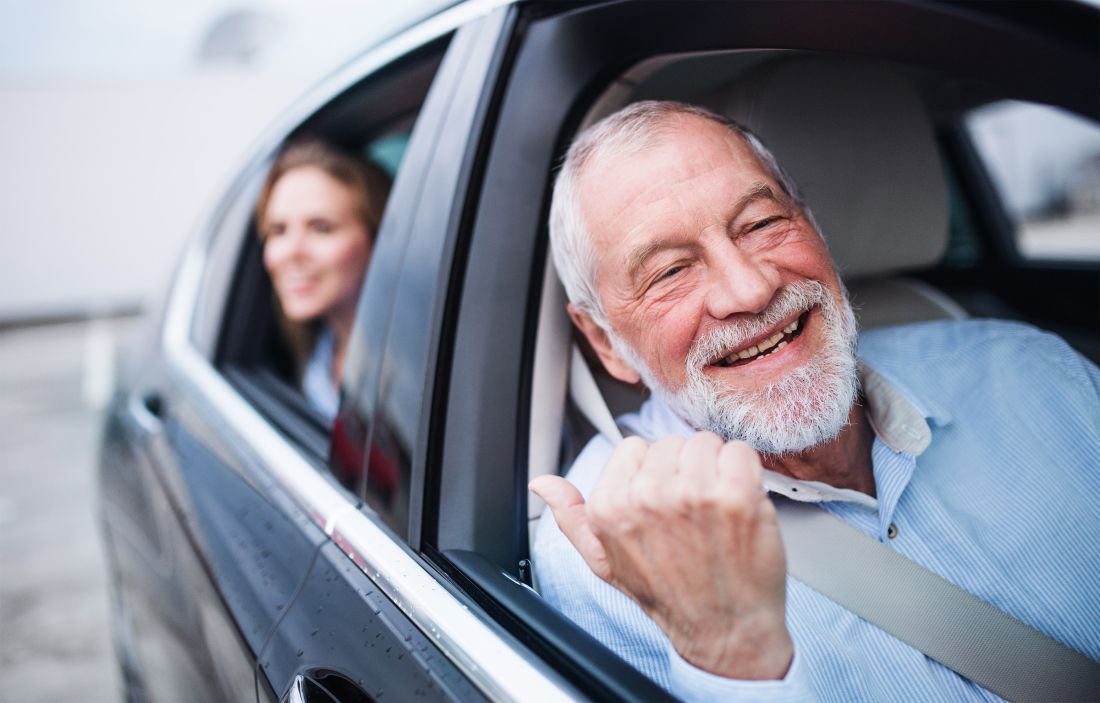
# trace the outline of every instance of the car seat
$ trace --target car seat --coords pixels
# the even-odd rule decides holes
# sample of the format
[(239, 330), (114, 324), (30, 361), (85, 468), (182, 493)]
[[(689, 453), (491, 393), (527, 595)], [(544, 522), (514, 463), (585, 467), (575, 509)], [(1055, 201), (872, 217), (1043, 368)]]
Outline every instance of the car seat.
[[(729, 116), (758, 135), (797, 184), (828, 245), (853, 301), (862, 329), (930, 319), (966, 317), (960, 305), (925, 283), (899, 276), (901, 272), (928, 267), (942, 258), (948, 239), (948, 193), (932, 124), (913, 82), (898, 68), (864, 61), (826, 57), (783, 54), (764, 62), (753, 62), (733, 79), (691, 97), (692, 101)], [(612, 416), (635, 410), (644, 398), (644, 390), (617, 382), (598, 365), (586, 362), (565, 310), (566, 296), (547, 258), (536, 344), (532, 394), (529, 477), (565, 470), (573, 452), (563, 452), (563, 424), (574, 407), (595, 430), (613, 420)], [(638, 68), (628, 80), (616, 82), (596, 103), (584, 123), (591, 123), (644, 94), (644, 69)], [(528, 512), (531, 539), (544, 503), (532, 494)], [(605, 403), (592, 402), (591, 384), (596, 384)], [(649, 70), (669, 66), (667, 57), (651, 64)], [(564, 437), (580, 447), (589, 437)]]

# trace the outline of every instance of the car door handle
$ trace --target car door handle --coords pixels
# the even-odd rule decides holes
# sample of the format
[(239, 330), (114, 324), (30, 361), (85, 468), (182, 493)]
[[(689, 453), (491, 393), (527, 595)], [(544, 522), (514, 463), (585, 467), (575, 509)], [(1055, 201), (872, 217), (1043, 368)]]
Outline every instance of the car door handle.
[(345, 677), (335, 672), (317, 670), (318, 679), (300, 673), (295, 676), (288, 690), (280, 699), (280, 703), (366, 703), (374, 699)]
[(163, 426), (164, 402), (160, 394), (154, 391), (140, 395), (131, 395), (128, 403), (130, 415), (143, 430), (150, 434), (159, 433)]
[(300, 674), (295, 676), (293, 681), (290, 687), (280, 700), (280, 703), (307, 703), (306, 691), (305, 690), (306, 684), (304, 676)]

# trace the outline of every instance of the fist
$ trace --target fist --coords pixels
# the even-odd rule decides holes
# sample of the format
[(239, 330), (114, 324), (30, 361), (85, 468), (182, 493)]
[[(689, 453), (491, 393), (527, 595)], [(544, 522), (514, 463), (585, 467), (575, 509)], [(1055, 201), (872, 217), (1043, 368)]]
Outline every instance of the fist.
[(785, 624), (785, 558), (774, 507), (762, 487), (762, 468), (758, 454), (742, 442), (724, 442), (713, 433), (698, 433), (687, 439), (672, 436), (651, 445), (636, 436), (626, 439), (614, 450), (587, 504), (573, 486), (559, 477), (539, 477), (530, 486), (549, 506), (563, 532), (598, 576), (631, 597), (663, 630), (681, 656), (694, 665), (717, 675), (742, 679), (782, 678), (794, 652)]

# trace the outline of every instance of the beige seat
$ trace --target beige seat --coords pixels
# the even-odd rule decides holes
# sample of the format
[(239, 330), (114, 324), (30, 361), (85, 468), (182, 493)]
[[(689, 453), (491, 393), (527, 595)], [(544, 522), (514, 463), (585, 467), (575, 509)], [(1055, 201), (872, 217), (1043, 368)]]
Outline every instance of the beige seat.
[[(863, 329), (929, 319), (966, 317), (961, 307), (930, 285), (898, 274), (932, 265), (944, 255), (948, 236), (948, 194), (932, 125), (913, 84), (901, 71), (886, 66), (844, 59), (782, 55), (762, 63), (755, 62), (730, 81), (691, 97), (697, 102), (737, 120), (760, 137), (799, 186), (848, 287)], [(529, 469), (531, 476), (561, 471), (558, 460), (568, 384), (582, 383), (589, 372), (576, 361), (562, 287), (548, 264), (542, 300), (535, 361)], [(591, 369), (614, 416), (637, 408), (644, 394), (615, 381), (598, 367)], [(594, 107), (589, 123), (634, 99), (620, 81)], [(532, 495), (529, 507), (532, 534), (543, 505)], [(669, 66), (667, 59), (653, 65)]]
[(885, 65), (847, 59), (794, 57), (777, 59), (756, 67), (702, 99), (703, 103), (749, 128), (760, 137), (800, 187), (858, 308), (861, 325), (866, 328), (936, 318), (965, 316), (961, 308), (944, 295), (919, 282), (894, 277), (897, 273), (929, 266), (942, 258), (948, 239), (948, 192), (931, 121), (911, 81), (899, 70)]

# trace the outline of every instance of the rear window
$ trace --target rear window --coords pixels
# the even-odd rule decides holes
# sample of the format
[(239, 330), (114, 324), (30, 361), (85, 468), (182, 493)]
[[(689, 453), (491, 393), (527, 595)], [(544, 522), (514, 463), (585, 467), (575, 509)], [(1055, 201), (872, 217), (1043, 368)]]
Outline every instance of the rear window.
[(974, 111), (967, 116), (967, 128), (1001, 198), (1006, 213), (1013, 224), (1017, 249), (1024, 257), (1034, 259), (1055, 259), (1100, 260), (1100, 125), (1052, 107), (1013, 101), (1000, 101)]

